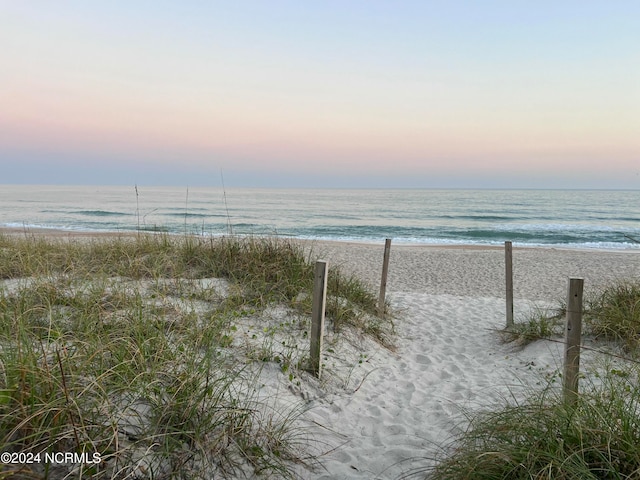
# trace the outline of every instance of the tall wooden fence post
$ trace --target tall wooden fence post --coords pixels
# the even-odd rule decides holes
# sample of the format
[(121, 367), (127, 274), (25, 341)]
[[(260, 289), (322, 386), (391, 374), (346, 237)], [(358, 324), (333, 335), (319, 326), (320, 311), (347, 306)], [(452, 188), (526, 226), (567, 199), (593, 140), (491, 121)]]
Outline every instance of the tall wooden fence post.
[(565, 341), (564, 367), (563, 384), (563, 395), (565, 402), (572, 404), (577, 400), (578, 394), (579, 365), (580, 361), (581, 330), (582, 314), (582, 300), (584, 280), (581, 278), (570, 278), (569, 283), (567, 301)]
[(321, 358), (323, 342), (327, 281), (328, 263), (323, 260), (318, 260), (315, 265), (314, 281), (312, 305), (312, 322), (310, 340), (310, 366), (313, 373), (320, 379), (322, 365)]
[(386, 290), (388, 271), (390, 253), (391, 243), (391, 239), (386, 239), (385, 242), (383, 264), (381, 280), (379, 296), (378, 301), (378, 312), (380, 316), (384, 316), (385, 312)]
[(514, 323), (513, 312), (514, 314), (513, 297), (513, 274), (512, 251), (512, 241), (505, 241), (505, 268), (506, 290), (506, 328), (512, 327)]

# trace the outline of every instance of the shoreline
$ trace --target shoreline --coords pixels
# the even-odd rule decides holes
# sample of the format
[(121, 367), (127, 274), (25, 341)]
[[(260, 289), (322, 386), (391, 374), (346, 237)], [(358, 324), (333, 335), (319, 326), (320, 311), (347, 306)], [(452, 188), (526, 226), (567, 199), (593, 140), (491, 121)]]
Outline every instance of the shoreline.
[[(101, 230), (75, 230), (59, 228), (31, 227), (14, 227), (0, 226), (0, 235), (28, 235), (57, 238), (85, 238), (134, 237), (140, 235), (167, 235), (179, 237), (186, 235), (182, 233), (175, 233), (163, 231), (143, 230), (138, 231), (130, 230), (115, 231)], [(422, 249), (481, 250), (504, 250), (504, 244), (446, 243), (434, 243), (404, 242), (392, 240), (392, 247), (406, 249)], [(567, 244), (531, 245), (514, 243), (512, 248), (520, 250), (551, 250), (640, 254), (640, 247), (600, 248), (596, 247), (574, 246)], [(254, 235), (260, 238), (276, 238), (290, 240), (305, 244), (310, 243), (373, 247), (384, 246), (384, 240), (376, 241), (362, 241), (346, 239), (303, 238), (283, 235)], [(253, 235), (231, 235), (223, 234), (212, 238), (219, 238), (228, 236), (243, 237), (249, 237)], [(188, 234), (197, 238), (202, 236)]]
[[(453, 295), (462, 297), (503, 298), (505, 294), (505, 258), (503, 246), (483, 245), (416, 245), (396, 244), (392, 242), (387, 283), (387, 295), (404, 292)], [(515, 245), (513, 249), (514, 298), (535, 301), (556, 301), (565, 297), (568, 277), (585, 278), (585, 292), (591, 292), (607, 284), (640, 277), (640, 249), (595, 249), (528, 246), (523, 247)], [(329, 268), (338, 268), (365, 281), (374, 292), (379, 290), (384, 248), (384, 243), (369, 243), (348, 241), (301, 239), (290, 237), (277, 237), (290, 240), (302, 246), (309, 260), (323, 259), (329, 262)], [(135, 239), (138, 232), (88, 232), (47, 229), (25, 229), (0, 227), (0, 234), (67, 240), (82, 240), (118, 238)], [(153, 232), (142, 232), (146, 234), (157, 235)]]

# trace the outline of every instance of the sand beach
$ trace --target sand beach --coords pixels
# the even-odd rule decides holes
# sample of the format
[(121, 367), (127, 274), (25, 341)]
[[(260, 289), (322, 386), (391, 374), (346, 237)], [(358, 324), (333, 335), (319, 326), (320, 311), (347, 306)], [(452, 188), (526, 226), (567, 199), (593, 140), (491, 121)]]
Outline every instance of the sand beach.
[[(305, 373), (293, 384), (277, 365), (263, 364), (260, 373), (261, 393), (277, 409), (302, 411), (298, 422), (315, 458), (310, 464), (293, 467), (300, 478), (323, 479), (421, 478), (423, 469), (433, 464), (456, 435), (467, 426), (467, 415), (491, 405), (515, 401), (557, 377), (561, 368), (563, 346), (561, 341), (540, 340), (525, 346), (504, 342), (499, 333), (505, 324), (505, 296), (504, 249), (499, 247), (460, 247), (392, 245), (387, 286), (387, 298), (391, 306), (395, 331), (392, 348), (383, 346), (367, 336), (346, 331), (338, 335), (327, 335), (324, 358), (326, 366), (321, 380)], [(636, 250), (609, 251), (513, 247), (515, 321), (525, 320), (536, 312), (556, 307), (565, 296), (569, 277), (585, 278), (585, 296), (613, 281), (640, 277), (640, 252)], [(312, 259), (321, 258), (329, 262), (329, 268), (339, 268), (364, 280), (376, 291), (379, 285), (383, 254), (383, 245), (336, 242), (304, 241), (304, 247)], [(593, 348), (583, 351), (583, 371), (598, 367), (603, 361), (619, 361), (613, 357), (596, 352), (600, 346), (585, 340)], [(28, 234), (75, 238), (80, 238), (66, 232), (45, 232)], [(265, 324), (282, 313), (275, 309), (263, 313)], [(21, 236), (23, 231), (4, 231)]]
[[(322, 479), (379, 478), (399, 478), (432, 463), (453, 436), (466, 426), (465, 414), (495, 403), (503, 403), (536, 388), (561, 371), (563, 345), (559, 342), (540, 340), (524, 347), (502, 342), (497, 331), (505, 326), (504, 248), (478, 247), (392, 246), (387, 291), (395, 315), (396, 347), (393, 351), (369, 343), (360, 347), (367, 356), (347, 390), (337, 393), (302, 392), (308, 407), (306, 417), (318, 426), (317, 436), (337, 448), (322, 457), (320, 469), (314, 473), (304, 472), (303, 477)], [(640, 277), (640, 252), (533, 248), (513, 248), (515, 321), (524, 320), (538, 310), (554, 307), (565, 297), (569, 277), (579, 277), (585, 279), (585, 296), (608, 282)], [(373, 245), (319, 242), (313, 248), (332, 265), (351, 271), (375, 286), (379, 284), (383, 252), (382, 246)], [(583, 369), (587, 370), (607, 357), (591, 351), (583, 351)]]

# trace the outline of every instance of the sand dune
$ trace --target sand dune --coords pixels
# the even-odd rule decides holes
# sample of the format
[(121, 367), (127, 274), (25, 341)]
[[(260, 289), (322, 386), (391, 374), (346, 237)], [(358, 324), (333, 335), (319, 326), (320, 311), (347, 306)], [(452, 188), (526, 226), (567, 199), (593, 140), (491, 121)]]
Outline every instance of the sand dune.
[[(505, 326), (505, 305), (504, 252), (503, 248), (410, 246), (392, 246), (387, 292), (394, 315), (395, 349), (385, 348), (370, 338), (348, 330), (335, 334), (327, 332), (324, 356), (326, 366), (321, 380), (301, 372), (294, 383), (276, 363), (260, 363), (260, 395), (275, 408), (284, 412), (301, 409), (299, 436), (319, 458), (311, 467), (296, 466), (300, 478), (329, 480), (344, 479), (400, 478), (428, 466), (466, 425), (466, 415), (490, 405), (524, 398), (528, 392), (556, 378), (561, 367), (563, 346), (561, 341), (538, 341), (523, 347), (501, 341), (498, 331)], [(528, 318), (536, 310), (555, 306), (565, 297), (569, 277), (585, 278), (585, 296), (611, 281), (640, 277), (640, 250), (616, 251), (533, 248), (514, 248), (514, 289), (516, 321)], [(328, 242), (303, 242), (311, 257), (327, 259), (331, 268), (338, 268), (356, 275), (377, 289), (381, 272), (383, 245)], [(270, 322), (281, 324), (291, 312), (284, 308), (274, 307), (247, 321), (255, 324), (239, 325), (237, 342), (243, 342)], [(588, 372), (609, 356), (588, 349), (583, 353), (582, 372)], [(299, 344), (296, 349), (307, 348), (308, 341), (289, 331)]]
[[(323, 395), (307, 395), (305, 419), (311, 422), (314, 437), (337, 448), (321, 457), (321, 466), (313, 472), (301, 471), (303, 478), (329, 479), (352, 478), (396, 478), (427, 465), (465, 424), (465, 412), (472, 412), (487, 405), (520, 397), (555, 376), (561, 366), (563, 345), (552, 341), (538, 341), (523, 348), (502, 342), (496, 331), (505, 326), (504, 278), (504, 249), (417, 247), (392, 247), (388, 287), (389, 298), (396, 313), (397, 347), (393, 352), (371, 343), (354, 346), (366, 354), (366, 361), (361, 364), (348, 389)], [(584, 277), (586, 293), (611, 280), (640, 276), (640, 257), (639, 253), (540, 249), (514, 249), (515, 316), (524, 318), (537, 308), (546, 308), (565, 296), (569, 276)], [(383, 248), (369, 245), (318, 243), (313, 249), (332, 264), (353, 272), (374, 285), (379, 281)], [(588, 351), (583, 353), (583, 370), (597, 364), (604, 356)]]

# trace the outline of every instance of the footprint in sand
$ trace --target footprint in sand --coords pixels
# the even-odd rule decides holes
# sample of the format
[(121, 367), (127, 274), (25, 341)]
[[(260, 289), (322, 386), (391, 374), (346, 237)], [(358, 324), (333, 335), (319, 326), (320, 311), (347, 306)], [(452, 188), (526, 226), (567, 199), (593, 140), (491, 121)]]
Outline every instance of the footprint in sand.
[(400, 407), (404, 408), (409, 405), (414, 394), (416, 390), (414, 383), (409, 381), (398, 381), (395, 385), (395, 389), (399, 394), (396, 399), (395, 404)]
[(406, 374), (407, 371), (410, 371), (410, 369), (406, 362), (402, 361), (398, 364), (397, 371), (400, 372), (398, 373), (402, 375)]
[(380, 408), (374, 405), (370, 405), (367, 409), (367, 411), (372, 417), (376, 418), (380, 416), (381, 412)]
[(391, 424), (393, 425), (388, 425), (386, 429), (386, 435), (405, 435), (407, 431), (407, 430), (404, 425), (398, 424)]
[(413, 408), (418, 407), (423, 407), (429, 403), (432, 402), (434, 397), (432, 393), (421, 389), (417, 389), (412, 395), (409, 407)]
[(428, 356), (420, 354), (417, 354), (415, 358), (416, 363), (423, 365), (428, 365), (432, 363), (430, 358)]

